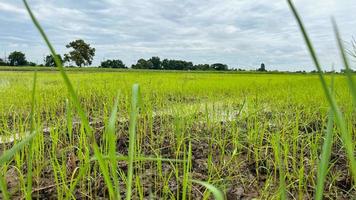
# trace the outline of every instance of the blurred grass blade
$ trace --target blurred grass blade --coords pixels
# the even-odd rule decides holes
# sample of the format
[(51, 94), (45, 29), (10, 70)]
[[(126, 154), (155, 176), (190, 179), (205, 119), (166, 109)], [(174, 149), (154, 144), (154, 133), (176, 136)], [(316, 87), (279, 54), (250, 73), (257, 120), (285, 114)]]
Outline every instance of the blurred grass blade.
[(115, 196), (116, 196), (114, 192), (113, 185), (111, 181), (109, 171), (107, 165), (107, 164), (103, 158), (102, 154), (101, 153), (97, 144), (95, 144), (93, 145), (94, 153), (98, 161), (99, 165), (100, 168), (103, 175), (106, 186), (108, 189), (110, 197), (110, 199), (116, 199)]
[(346, 123), (340, 110), (336, 102), (328, 88), (320, 65), (314, 49), (311, 42), (305, 29), (302, 21), (298, 13), (291, 0), (287, 0), (288, 3), (298, 23), (300, 29), (302, 33), (307, 46), (314, 63), (318, 71), (318, 73), (321, 83), (323, 89), (330, 106), (334, 114), (336, 122), (340, 128), (341, 136), (347, 155), (349, 162), (349, 167), (352, 174), (354, 183), (356, 183), (356, 164), (354, 154), (354, 149), (353, 140), (351, 135), (347, 128)]
[(116, 147), (117, 138), (116, 135), (116, 131), (115, 126), (117, 121), (117, 117), (119, 98), (119, 92), (116, 98), (114, 105), (112, 109), (111, 115), (109, 119), (108, 127), (106, 131), (107, 138), (109, 143), (109, 162), (111, 167), (112, 173), (113, 183), (114, 181), (115, 198), (120, 199), (121, 199), (120, 192), (119, 183), (119, 179), (117, 173), (117, 166)]
[(1, 194), (0, 198), (1, 197), (5, 200), (6, 200), (10, 199), (7, 188), (7, 184), (5, 179), (2, 174), (1, 176), (0, 174), (0, 188)]
[(334, 32), (335, 32), (336, 38), (338, 45), (340, 53), (344, 66), (349, 88), (350, 89), (353, 100), (353, 106), (356, 106), (356, 89), (355, 84), (353, 78), (352, 71), (349, 64), (344, 47), (341, 39), (337, 24), (336, 23), (334, 19), (334, 17), (332, 20)]
[(200, 184), (201, 185), (208, 189), (214, 196), (215, 198), (215, 200), (225, 200), (224, 195), (219, 189), (212, 185), (206, 182), (195, 180), (190, 180), (194, 183)]
[(134, 171), (133, 167), (133, 163), (135, 159), (135, 154), (136, 134), (136, 128), (137, 118), (139, 110), (138, 107), (140, 106), (138, 105), (139, 99), (139, 86), (138, 84), (134, 84), (132, 88), (132, 94), (131, 109), (130, 114), (129, 135), (129, 146), (128, 155), (129, 159), (128, 163), (127, 182), (126, 195), (126, 199), (129, 200), (131, 199), (133, 176), (133, 171)]
[(80, 117), (87, 132), (90, 136), (93, 136), (91, 127), (90, 127), (88, 119), (83, 109), (80, 105), (80, 102), (70, 81), (59, 58), (58, 59), (58, 55), (53, 47), (41, 26), (32, 12), (26, 0), (22, 0), (34, 24), (40, 33), (40, 34), (44, 40), (48, 47), (54, 59), (55, 63), (58, 68), (66, 86), (71, 97), (77, 110)]
[(12, 148), (4, 152), (0, 157), (0, 166), (2, 166), (7, 162), (19, 151), (33, 139), (33, 138), (39, 133), (35, 132), (31, 134), (24, 139), (22, 139), (19, 143), (15, 144)]
[(318, 174), (317, 179), (316, 194), (315, 199), (318, 200), (322, 200), (323, 198), (324, 188), (324, 184), (326, 179), (327, 171), (328, 170), (331, 153), (333, 138), (333, 132), (334, 116), (332, 111), (329, 111), (328, 124), (327, 123), (326, 136), (323, 145), (321, 157), (318, 168)]

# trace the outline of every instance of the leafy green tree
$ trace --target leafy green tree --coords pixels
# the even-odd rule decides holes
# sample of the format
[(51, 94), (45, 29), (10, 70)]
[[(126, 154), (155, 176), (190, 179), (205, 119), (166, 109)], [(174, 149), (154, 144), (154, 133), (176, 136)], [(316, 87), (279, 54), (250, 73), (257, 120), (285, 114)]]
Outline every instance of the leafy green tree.
[(91, 65), (92, 63), (92, 61), (95, 55), (95, 48), (90, 47), (90, 44), (85, 43), (84, 40), (80, 40), (82, 39), (73, 41), (66, 45), (66, 48), (69, 48), (74, 49), (67, 54), (65, 54), (64, 62), (65, 61), (73, 61), (77, 66), (81, 67), (84, 65)]
[(135, 69), (151, 69), (153, 68), (153, 64), (150, 60), (146, 61), (147, 60), (140, 58), (142, 59), (139, 59), (135, 65), (132, 65), (132, 68)]
[(166, 59), (162, 61), (162, 68), (166, 70), (189, 70), (193, 69), (193, 65), (194, 66), (192, 62), (190, 62), (179, 60), (168, 60)]
[[(56, 67), (56, 65), (54, 59), (52, 55), (47, 55), (45, 58), (44, 62), (45, 64), (43, 65), (50, 67)], [(57, 54), (57, 56), (62, 63), (63, 63), (63, 59), (62, 59), (61, 55)]]
[(259, 69), (256, 70), (259, 71), (263, 72), (267, 71), (265, 67), (265, 65), (266, 64), (262, 63)]
[(27, 64), (25, 65), (32, 66), (36, 66), (38, 65), (34, 62), (27, 62)]
[(23, 66), (27, 64), (27, 61), (24, 53), (17, 51), (13, 51), (15, 52), (10, 53), (8, 57), (8, 61), (10, 66)]
[(0, 66), (7, 66), (7, 64), (4, 60), (0, 58)]
[(195, 70), (209, 70), (210, 69), (210, 65), (208, 64), (199, 64), (194, 66)]
[(223, 71), (228, 70), (228, 66), (225, 64), (220, 63), (216, 63), (211, 65), (211, 69), (218, 70), (219, 71)]
[(123, 62), (121, 60), (117, 59), (118, 60), (108, 60), (101, 62), (101, 63), (100, 67), (103, 68), (127, 68)]
[(168, 59), (164, 59), (161, 63), (161, 65), (162, 69), (166, 70), (169, 69), (169, 60)]
[(152, 69), (162, 69), (161, 66), (161, 62), (159, 57), (153, 57), (150, 59), (149, 60), (152, 64)]

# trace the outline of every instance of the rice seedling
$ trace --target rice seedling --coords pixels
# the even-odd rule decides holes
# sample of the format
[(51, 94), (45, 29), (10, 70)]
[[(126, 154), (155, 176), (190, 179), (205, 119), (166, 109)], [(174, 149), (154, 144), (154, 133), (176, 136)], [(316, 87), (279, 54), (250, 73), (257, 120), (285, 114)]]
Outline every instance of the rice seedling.
[[(58, 58), (54, 56), (58, 71), (21, 72), (21, 81), (17, 71), (0, 71), (0, 86), (0, 172), (0, 199), (24, 198), (29, 199), (217, 199), (349, 199), (356, 197), (355, 185), (355, 134), (353, 130), (355, 118), (354, 114), (355, 94), (353, 76), (335, 23), (334, 28), (340, 51), (347, 73), (331, 75), (324, 74), (302, 22), (292, 2), (288, 1), (300, 27), (319, 74), (270, 74), (187, 72), (130, 71), (66, 70)], [(57, 54), (26, 1), (23, 2), (35, 26), (53, 55)]]

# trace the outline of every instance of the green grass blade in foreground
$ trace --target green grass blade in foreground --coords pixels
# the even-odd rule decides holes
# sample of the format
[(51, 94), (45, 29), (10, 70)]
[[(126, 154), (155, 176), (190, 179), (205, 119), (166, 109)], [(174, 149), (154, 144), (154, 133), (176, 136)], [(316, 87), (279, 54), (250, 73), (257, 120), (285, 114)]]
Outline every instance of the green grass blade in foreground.
[(0, 197), (2, 197), (2, 199), (6, 200), (10, 199), (8, 192), (5, 178), (1, 175), (0, 176), (0, 189), (1, 193)]
[[(34, 151), (33, 148), (32, 139), (29, 143), (29, 150), (28, 161), (27, 178), (26, 199), (31, 199), (32, 187), (32, 167), (33, 169), (32, 161), (33, 163), (32, 159)], [(36, 105), (35, 98), (36, 89), (37, 77), (37, 73), (35, 70), (34, 77), (32, 93), (32, 99), (30, 117), (30, 122), (31, 124), (30, 129), (30, 133), (34, 133), (35, 131), (35, 103)]]
[(201, 185), (208, 189), (214, 196), (216, 200), (225, 200), (224, 195), (219, 189), (212, 185), (206, 182), (195, 180), (190, 180), (194, 183), (200, 184)]
[(121, 199), (120, 192), (119, 183), (119, 179), (117, 173), (117, 166), (116, 147), (117, 138), (116, 135), (116, 130), (115, 126), (117, 121), (117, 117), (119, 98), (119, 94), (118, 94), (115, 100), (114, 106), (113, 106), (110, 118), (109, 119), (108, 127), (106, 131), (107, 138), (109, 141), (109, 162), (111, 167), (112, 177), (114, 184), (113, 183), (114, 186), (115, 198), (120, 199)]
[(115, 196), (116, 196), (114, 192), (113, 185), (111, 181), (109, 171), (107, 165), (107, 164), (103, 158), (98, 146), (96, 145), (98, 144), (94, 144), (93, 146), (94, 152), (99, 164), (99, 166), (104, 178), (104, 180), (108, 189), (110, 197), (110, 199), (116, 199)]
[(333, 134), (334, 116), (332, 111), (329, 111), (328, 124), (327, 123), (326, 136), (323, 145), (321, 157), (318, 168), (318, 174), (317, 179), (316, 194), (315, 199), (318, 200), (322, 200), (323, 198), (324, 188), (324, 184), (326, 179), (327, 171), (328, 170), (331, 153), (332, 144), (333, 138)]
[(34, 24), (40, 33), (40, 34), (44, 40), (48, 47), (54, 59), (55, 63), (58, 68), (67, 88), (70, 95), (76, 107), (76, 108), (86, 130), (91, 137), (92, 135), (92, 130), (89, 124), (88, 118), (85, 113), (83, 109), (80, 105), (80, 102), (70, 81), (59, 58), (58, 57), (56, 52), (45, 33), (41, 26), (32, 12), (26, 0), (22, 0)]
[(135, 158), (135, 153), (136, 133), (136, 127), (138, 112), (139, 112), (138, 108), (139, 96), (139, 86), (138, 84), (134, 84), (132, 88), (132, 98), (131, 105), (129, 131), (129, 146), (128, 155), (129, 159), (128, 163), (127, 182), (126, 195), (126, 199), (129, 200), (131, 199), (132, 188), (133, 174), (134, 168), (133, 170), (133, 165)]
[(31, 134), (24, 139), (20, 141), (20, 142), (16, 144), (10, 149), (4, 152), (0, 157), (0, 166), (2, 166), (8, 161), (20, 150), (32, 140), (37, 134), (37, 132)]
[(344, 47), (341, 39), (337, 24), (336, 23), (334, 19), (332, 19), (333, 27), (336, 37), (341, 57), (344, 65), (347, 78), (348, 82), (349, 89), (350, 89), (353, 100), (353, 105), (356, 106), (356, 89), (354, 81), (352, 75), (352, 71), (349, 64)]
[(334, 114), (336, 122), (340, 129), (341, 135), (342, 140), (346, 151), (349, 162), (351, 172), (353, 177), (354, 183), (356, 183), (356, 164), (354, 156), (354, 149), (352, 137), (347, 128), (346, 123), (342, 114), (334, 98), (328, 88), (320, 65), (313, 46), (305, 29), (302, 21), (298, 13), (291, 0), (287, 0), (288, 3), (297, 21), (304, 38), (307, 46), (318, 72), (322, 87), (327, 99)]
[[(104, 167), (105, 164), (103, 162), (102, 156), (96, 143), (94, 135), (89, 123), (88, 119), (85, 113), (83, 108), (81, 106), (77, 96), (71, 83), (63, 67), (61, 62), (58, 57), (57, 54), (51, 44), (41, 26), (38, 22), (36, 18), (33, 14), (26, 0), (23, 0), (23, 1), (28, 12), (33, 22), (40, 33), (42, 37), (45, 41), (47, 45), (50, 50), (56, 64), (56, 65), (60, 71), (62, 77), (75, 106), (78, 111), (79, 116), (83, 124), (86, 131), (93, 141), (93, 147), (95, 156), (98, 158), (99, 164), (99, 165), (104, 176), (108, 178), (109, 174), (107, 167)], [(108, 185), (109, 189), (113, 193), (111, 189), (113, 188)], [(81, 172), (78, 173), (82, 174)]]

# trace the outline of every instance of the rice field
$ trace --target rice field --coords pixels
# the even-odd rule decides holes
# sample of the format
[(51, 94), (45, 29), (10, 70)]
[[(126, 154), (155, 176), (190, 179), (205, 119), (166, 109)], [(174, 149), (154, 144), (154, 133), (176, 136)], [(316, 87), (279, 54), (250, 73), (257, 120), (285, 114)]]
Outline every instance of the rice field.
[[(318, 74), (222, 73), (158, 71), (135, 71), (65, 70), (57, 56), (53, 56), (59, 70), (35, 72), (28, 69), (23, 71), (0, 71), (0, 199), (219, 199), (356, 199), (355, 122), (356, 87), (335, 21), (332, 22), (345, 70), (343, 74), (324, 74), (312, 44), (297, 12), (290, 0), (289, 5), (299, 26), (309, 52), (317, 70)], [(25, 1), (28, 13), (53, 55), (57, 55), (50, 42)]]
[[(31, 144), (15, 154), (11, 160), (1, 167), (1, 172), (5, 177), (8, 193), (13, 198), (21, 198), (29, 194), (32, 198), (66, 199), (77, 198), (91, 199), (110, 198), (111, 193), (92, 148), (94, 139), (103, 157), (103, 166), (116, 175), (117, 183), (112, 187), (123, 199), (127, 193), (129, 140), (132, 87), (137, 82), (140, 87), (139, 106), (135, 136), (132, 182), (132, 199), (196, 199), (209, 198), (209, 190), (191, 180), (205, 181), (220, 189), (228, 199), (280, 199), (280, 177), (282, 172), (288, 199), (313, 199), (321, 150), (328, 121), (328, 106), (317, 75), (277, 74), (261, 74), (146, 72), (139, 71), (127, 72), (67, 72), (80, 102), (87, 114), (94, 135), (88, 134), (71, 100), (65, 85), (57, 72), (38, 72), (34, 97), (33, 120), (31, 124), (32, 93), (35, 72), (0, 72), (0, 113), (1, 152), (8, 149), (30, 133), (32, 123), (33, 129), (39, 132), (33, 139)], [(324, 197), (328, 199), (350, 199), (355, 197), (347, 159), (340, 138), (335, 135), (325, 187)], [(334, 80), (335, 95), (345, 114), (347, 126), (353, 129), (355, 121), (350, 93), (344, 76), (335, 75)], [(113, 144), (118, 165), (114, 167), (112, 162), (104, 156), (109, 154)], [(29, 164), (32, 169), (32, 185), (30, 192), (26, 189)], [(113, 108), (118, 109), (115, 113), (114, 132), (108, 132)], [(332, 77), (326, 77), (329, 83)]]

